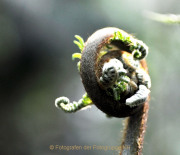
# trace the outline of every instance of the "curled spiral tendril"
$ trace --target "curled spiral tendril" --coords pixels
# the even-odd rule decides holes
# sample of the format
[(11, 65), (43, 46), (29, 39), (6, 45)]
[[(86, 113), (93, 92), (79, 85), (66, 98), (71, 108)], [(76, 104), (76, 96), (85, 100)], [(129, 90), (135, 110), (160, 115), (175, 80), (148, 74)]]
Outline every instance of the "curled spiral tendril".
[(68, 112), (70, 113), (75, 112), (82, 109), (83, 108), (84, 108), (92, 104), (92, 102), (88, 96), (87, 97), (87, 93), (83, 95), (82, 99), (81, 99), (77, 102), (74, 101), (73, 103), (70, 103), (69, 99), (66, 97), (61, 97), (56, 99), (55, 101), (55, 105), (57, 108), (61, 108), (63, 111)]

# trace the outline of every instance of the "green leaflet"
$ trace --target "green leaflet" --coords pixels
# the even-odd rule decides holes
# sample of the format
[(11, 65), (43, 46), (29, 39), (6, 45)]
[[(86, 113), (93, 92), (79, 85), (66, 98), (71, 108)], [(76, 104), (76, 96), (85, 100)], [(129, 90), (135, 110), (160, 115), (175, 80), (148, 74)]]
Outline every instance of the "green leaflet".
[(82, 52), (82, 51), (84, 47), (84, 42), (83, 38), (78, 35), (75, 35), (75, 38), (79, 40), (78, 41), (74, 40), (74, 42), (79, 48), (81, 52)]
[(120, 40), (126, 44), (130, 44), (129, 45), (133, 43), (135, 39), (130, 36), (129, 35), (125, 33), (120, 31), (116, 31), (115, 33), (114, 31), (114, 35), (112, 39), (111, 37), (111, 41), (116, 40)]
[(84, 105), (88, 105), (92, 104), (92, 100), (88, 97), (87, 93), (85, 93), (82, 98), (83, 99), (83, 103)]
[(80, 64), (81, 66), (80, 60), (77, 64), (78, 70), (80, 73)]
[(81, 59), (81, 53), (74, 53), (72, 56), (72, 60), (75, 60), (73, 59), (77, 58)]
[[(81, 52), (82, 52), (82, 51), (84, 47), (84, 42), (83, 38), (78, 35), (75, 35), (75, 38), (78, 39), (73, 41), (79, 48)], [(73, 59), (77, 58), (81, 59), (82, 54), (80, 53), (74, 53), (72, 56), (72, 60), (75, 60)], [(78, 70), (79, 72), (80, 70), (80, 60), (77, 64)]]

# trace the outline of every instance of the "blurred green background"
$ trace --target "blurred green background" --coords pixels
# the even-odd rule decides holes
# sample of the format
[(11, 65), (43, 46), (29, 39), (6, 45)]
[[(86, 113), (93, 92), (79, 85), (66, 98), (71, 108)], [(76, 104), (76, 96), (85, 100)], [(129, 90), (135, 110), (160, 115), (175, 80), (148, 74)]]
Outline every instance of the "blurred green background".
[(143, 154), (148, 155), (167, 155), (171, 154), (176, 155), (180, 154), (180, 102), (180, 84), (179, 80), (180, 74), (180, 29), (179, 25), (167, 25), (149, 20), (142, 15), (145, 10), (161, 13), (167, 13), (180, 14), (179, 9), (180, 1), (176, 0), (159, 1), (153, 0), (138, 0), (134, 1), (126, 0), (93, 0), (89, 1), (79, 0), (0, 0), (0, 106), (1, 104), (0, 113), (1, 118), (0, 133), (0, 154), (5, 155), (73, 155), (77, 154), (82, 155), (86, 154), (89, 155), (114, 155), (119, 154), (115, 151), (108, 150), (106, 151), (93, 149), (89, 150), (72, 151), (52, 150), (48, 149), (50, 145), (71, 146), (91, 146), (95, 145), (102, 146), (119, 146), (122, 133), (122, 119), (113, 118), (109, 119), (99, 110), (94, 106), (90, 109), (72, 114), (67, 114), (55, 107), (54, 102), (57, 97), (66, 96), (72, 101), (80, 99), (85, 92), (76, 66), (77, 61), (72, 62), (71, 58), (72, 54), (80, 51), (73, 42), (75, 34), (82, 36), (85, 40), (95, 31), (102, 28), (111, 26), (120, 28), (142, 40), (148, 45), (150, 50), (147, 60), (152, 81), (150, 108), (144, 145)]

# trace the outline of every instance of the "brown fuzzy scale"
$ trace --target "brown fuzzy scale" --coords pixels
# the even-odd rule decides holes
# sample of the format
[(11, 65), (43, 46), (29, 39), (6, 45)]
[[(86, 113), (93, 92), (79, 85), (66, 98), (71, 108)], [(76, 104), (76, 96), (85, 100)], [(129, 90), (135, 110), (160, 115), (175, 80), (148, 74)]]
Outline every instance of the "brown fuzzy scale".
[[(106, 28), (99, 30), (90, 36), (85, 44), (82, 54), (81, 63), (81, 67), (80, 72), (83, 84), (88, 95), (91, 99), (94, 104), (102, 111), (107, 114), (111, 116), (118, 117), (127, 117), (132, 115), (136, 113), (143, 105), (143, 104), (139, 106), (131, 108), (129, 106), (125, 105), (125, 99), (122, 99), (118, 101), (116, 101), (110, 96), (106, 95), (106, 92), (100, 88), (97, 77), (98, 75), (96, 71), (98, 65), (96, 64), (98, 57), (99, 53), (102, 47), (109, 43), (109, 39), (113, 37), (115, 31), (122, 31), (122, 30), (115, 28)], [(129, 49), (129, 46), (126, 46), (123, 42), (119, 41), (113, 41), (110, 43), (116, 46), (121, 50), (127, 51), (127, 52), (131, 53)]]

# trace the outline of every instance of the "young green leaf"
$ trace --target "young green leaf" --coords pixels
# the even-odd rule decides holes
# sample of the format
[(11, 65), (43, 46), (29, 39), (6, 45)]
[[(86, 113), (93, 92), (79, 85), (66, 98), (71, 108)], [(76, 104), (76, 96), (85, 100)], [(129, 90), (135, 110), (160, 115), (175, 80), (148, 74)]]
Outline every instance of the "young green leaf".
[(75, 35), (75, 38), (77, 38), (81, 44), (82, 45), (84, 46), (84, 42), (83, 38), (78, 35)]
[(75, 38), (79, 40), (77, 41), (75, 40), (74, 42), (79, 48), (81, 52), (82, 52), (82, 51), (84, 47), (84, 42), (83, 37), (82, 39), (79, 35), (75, 35)]
[(81, 53), (74, 53), (72, 56), (72, 60), (75, 60), (73, 59), (77, 58), (81, 59)]
[(83, 47), (80, 42), (79, 42), (75, 40), (74, 39), (74, 43), (78, 46), (81, 51), (82, 51)]

